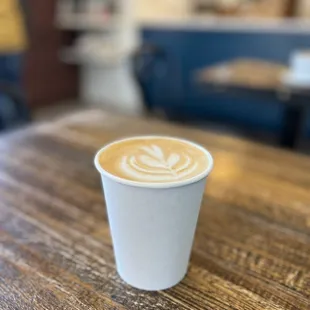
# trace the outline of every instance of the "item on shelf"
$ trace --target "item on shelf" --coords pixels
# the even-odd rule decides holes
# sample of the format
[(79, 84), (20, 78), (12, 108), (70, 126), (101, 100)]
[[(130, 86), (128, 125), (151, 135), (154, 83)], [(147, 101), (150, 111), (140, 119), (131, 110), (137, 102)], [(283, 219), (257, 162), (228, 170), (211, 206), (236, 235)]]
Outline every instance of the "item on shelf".
[(61, 8), (66, 10), (65, 12), (61, 11), (60, 13), (74, 14), (78, 13), (93, 13), (98, 14), (107, 13), (113, 6), (111, 5), (113, 1), (109, 0), (87, 0), (89, 1), (81, 0), (59, 0), (59, 5)]
[(250, 17), (270, 17), (284, 17), (287, 13), (290, 2), (289, 0), (194, 0), (193, 7), (193, 11), (197, 13), (211, 13), (219, 15), (239, 16)]
[(135, 4), (136, 18), (144, 20), (150, 20), (148, 19), (155, 20), (165, 18), (175, 19), (186, 16), (190, 15), (192, 5), (190, 1), (186, 0), (155, 0), (157, 1), (149, 0), (135, 0)]
[(57, 20), (59, 27), (66, 29), (87, 30), (104, 30), (116, 26), (116, 21), (117, 7), (116, 3), (106, 0), (92, 0), (88, 1), (82, 0), (59, 0)]
[(245, 0), (194, 0), (193, 7), (194, 12), (199, 13), (212, 13), (219, 14), (232, 15), (236, 13), (239, 7), (244, 1)]
[(88, 0), (86, 3), (86, 13), (88, 14), (95, 15), (104, 15), (108, 14), (108, 10), (107, 1), (103, 0)]
[(275, 17), (285, 17), (286, 14), (288, 10), (288, 6), (289, 2), (288, 0), (251, 0), (253, 1), (248, 1), (246, 2), (242, 5), (237, 13), (237, 15), (239, 15), (247, 17), (264, 17), (268, 18)]
[(298, 3), (297, 11), (297, 15), (301, 17), (308, 18), (310, 17), (310, 1), (308, 0), (299, 0)]

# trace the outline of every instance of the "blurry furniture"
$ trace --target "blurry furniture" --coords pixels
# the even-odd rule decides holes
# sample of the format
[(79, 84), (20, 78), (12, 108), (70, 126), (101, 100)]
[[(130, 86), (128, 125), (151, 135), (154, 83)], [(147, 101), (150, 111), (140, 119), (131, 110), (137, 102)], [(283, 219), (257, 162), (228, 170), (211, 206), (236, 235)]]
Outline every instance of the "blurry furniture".
[[(5, 294), (0, 297), (2, 308), (31, 310), (52, 309), (177, 309), (181, 310), (208, 309), (283, 309), (306, 310), (310, 309), (309, 290), (310, 217), (309, 212), (310, 198), (308, 189), (310, 158), (281, 150), (222, 135), (175, 126), (154, 120), (123, 117), (97, 110), (82, 112), (51, 123), (41, 124), (28, 130), (0, 139), (1, 156), (0, 187), (0, 220), (1, 228), (0, 249), (1, 275), (0, 288)], [(164, 292), (150, 292), (137, 290), (124, 283), (116, 273), (108, 223), (99, 176), (93, 165), (93, 154), (103, 145), (122, 136), (157, 134), (181, 137), (196, 141), (209, 149), (215, 158), (215, 168), (208, 182), (199, 220), (188, 274), (178, 286)]]
[(0, 130), (13, 128), (18, 125), (25, 124), (31, 120), (31, 115), (29, 107), (26, 104), (22, 94), (19, 88), (11, 85), (6, 82), (0, 82)]
[(270, 102), (270, 100), (276, 100), (284, 104), (283, 126), (280, 135), (279, 141), (281, 146), (290, 148), (294, 148), (299, 140), (306, 110), (309, 106), (310, 90), (302, 90), (292, 87), (282, 85), (282, 77), (287, 68), (281, 65), (259, 60), (237, 60), (202, 70), (198, 77), (198, 83), (202, 85), (206, 91), (222, 92), (229, 96), (261, 99), (262, 102)]
[[(309, 23), (301, 21), (283, 21), (261, 23), (256, 20), (242, 20), (238, 22), (224, 19), (220, 21), (213, 20), (209, 21), (196, 20), (176, 23), (149, 23), (143, 27), (143, 40), (145, 44), (151, 44), (156, 46), (166, 54), (167, 66), (161, 65), (161, 61), (154, 57), (156, 72), (151, 79), (149, 75), (146, 85), (153, 110), (161, 110), (174, 119), (183, 119), (190, 122), (203, 122), (207, 119), (216, 124), (220, 123), (235, 128), (247, 129), (252, 132), (259, 132), (273, 137), (279, 135), (283, 127), (283, 117), (285, 106), (275, 98), (268, 96), (268, 104), (262, 104), (260, 98), (253, 97), (231, 97), (219, 92), (207, 92), (198, 87), (193, 75), (202, 68), (225, 62), (230, 59), (242, 58), (261, 59), (278, 64), (288, 64), (290, 56), (294, 50), (305, 49), (310, 49), (310, 30)], [(310, 139), (310, 110), (305, 117), (303, 134), (306, 139)]]

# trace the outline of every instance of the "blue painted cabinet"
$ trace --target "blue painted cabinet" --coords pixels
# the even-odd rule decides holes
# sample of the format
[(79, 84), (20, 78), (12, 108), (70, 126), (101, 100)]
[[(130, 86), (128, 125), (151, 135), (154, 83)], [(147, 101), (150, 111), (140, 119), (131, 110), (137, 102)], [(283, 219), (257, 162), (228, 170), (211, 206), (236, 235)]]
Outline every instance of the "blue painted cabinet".
[[(250, 100), (232, 98), (224, 94), (206, 94), (195, 82), (194, 75), (200, 68), (239, 58), (258, 58), (287, 64), (291, 53), (295, 50), (302, 49), (310, 49), (310, 34), (259, 32), (212, 31), (151, 29), (144, 29), (143, 34), (144, 42), (152, 43), (163, 49), (167, 55), (166, 65), (158, 66), (158, 71), (147, 84), (152, 100), (152, 107), (162, 107), (172, 113), (185, 115), (189, 118), (216, 120), (222, 122), (236, 124), (249, 128), (272, 131), (277, 132), (281, 127), (283, 111), (283, 105), (277, 101), (265, 102), (254, 98)], [(310, 133), (310, 120), (307, 128)]]
[[(145, 30), (143, 33), (144, 44), (154, 46), (162, 51), (162, 56), (154, 56), (156, 59), (146, 59), (145, 62), (150, 61), (154, 63), (151, 67), (152, 72), (145, 72), (144, 77), (145, 82), (144, 85), (145, 90), (149, 95), (149, 103), (152, 108), (163, 108), (167, 110), (179, 109), (186, 95), (183, 85), (184, 85), (184, 74), (185, 56), (186, 48), (184, 45), (184, 35), (182, 32), (168, 31), (161, 31)], [(146, 66), (146, 70), (148, 70), (149, 66)]]

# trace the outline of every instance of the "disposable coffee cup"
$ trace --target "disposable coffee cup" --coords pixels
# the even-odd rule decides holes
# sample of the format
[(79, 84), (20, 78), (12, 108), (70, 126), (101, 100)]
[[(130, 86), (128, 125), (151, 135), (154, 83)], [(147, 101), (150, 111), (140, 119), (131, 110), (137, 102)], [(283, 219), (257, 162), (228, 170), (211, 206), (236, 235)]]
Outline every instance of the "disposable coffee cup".
[[(113, 175), (102, 168), (99, 161), (99, 156), (115, 143), (119, 143), (128, 139), (117, 141), (102, 148), (95, 157), (95, 165), (101, 176), (112, 238), (117, 270), (121, 278), (130, 285), (139, 289), (153, 291), (168, 289), (179, 283), (186, 274), (201, 204), (207, 178), (213, 167), (213, 159), (209, 152), (201, 146), (191, 142), (173, 138), (168, 138), (183, 142), (202, 150), (209, 163), (208, 167), (200, 174), (184, 181), (169, 183), (149, 183), (132, 181)], [(137, 137), (129, 139), (151, 139), (163, 137)]]

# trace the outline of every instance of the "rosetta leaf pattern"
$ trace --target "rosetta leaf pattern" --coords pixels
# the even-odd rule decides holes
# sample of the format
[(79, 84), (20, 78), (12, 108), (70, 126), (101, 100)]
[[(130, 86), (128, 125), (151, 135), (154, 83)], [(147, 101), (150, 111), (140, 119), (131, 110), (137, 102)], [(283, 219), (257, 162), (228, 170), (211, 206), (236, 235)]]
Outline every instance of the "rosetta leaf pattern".
[(164, 167), (163, 163), (157, 160), (158, 159), (154, 159), (151, 157), (146, 155), (142, 155), (139, 157), (141, 162), (146, 165), (152, 167), (156, 167), (160, 168)]
[(158, 146), (153, 144), (150, 146), (144, 146), (141, 148), (145, 153), (145, 155), (140, 155), (139, 157), (139, 161), (145, 165), (152, 168), (160, 168), (165, 170), (174, 176), (177, 176), (177, 172), (174, 168), (176, 165), (180, 160), (180, 155), (175, 153), (170, 154), (166, 160), (163, 150)]

